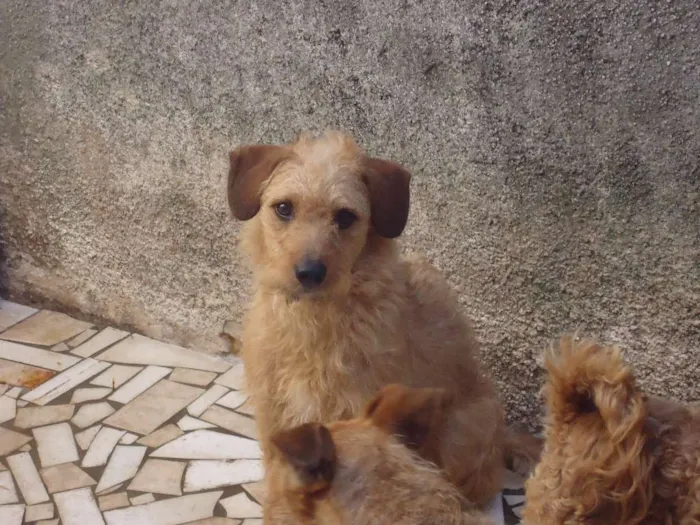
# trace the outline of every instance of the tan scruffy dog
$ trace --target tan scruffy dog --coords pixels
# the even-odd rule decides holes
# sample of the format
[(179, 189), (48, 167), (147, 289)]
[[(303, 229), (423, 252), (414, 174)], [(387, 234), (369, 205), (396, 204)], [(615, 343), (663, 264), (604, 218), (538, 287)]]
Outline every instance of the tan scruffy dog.
[(580, 524), (599, 525), (671, 524), (700, 525), (700, 410), (658, 398), (646, 398), (636, 387), (633, 374), (623, 363), (619, 350), (600, 346), (590, 342), (576, 342), (571, 339), (563, 339), (559, 352), (551, 352), (545, 357), (549, 377), (544, 389), (548, 408), (546, 443), (541, 462), (526, 484), (527, 502), (523, 512), (523, 523), (530, 525)]
[(399, 386), (390, 386), (371, 402), (362, 418), (328, 424), (308, 423), (272, 436), (271, 462), (275, 465), (270, 474), (268, 501), (265, 517), (266, 525), (488, 525), (491, 520), (467, 503), (456, 489), (435, 466), (410, 450), (404, 444), (421, 447), (429, 440), (437, 438), (452, 400), (442, 389), (409, 389)]
[(435, 460), (469, 499), (484, 505), (500, 488), (500, 475), (505, 455), (522, 467), (538, 457), (540, 443), (528, 436), (504, 431), (503, 410), (493, 382), (482, 373), (476, 358), (477, 344), (470, 327), (445, 279), (427, 262), (401, 257), (395, 237), (401, 235), (408, 218), (410, 173), (395, 163), (366, 156), (350, 137), (337, 133), (328, 133), (319, 138), (303, 137), (289, 146), (257, 145), (241, 147), (230, 154), (228, 197), (233, 216), (247, 222), (242, 234), (243, 245), (253, 264), (256, 286), (251, 308), (244, 329), (242, 353), (264, 451), (273, 432), (313, 421), (327, 422), (355, 417), (382, 386), (395, 382), (415, 387), (442, 387), (454, 394), (458, 405), (447, 425)]

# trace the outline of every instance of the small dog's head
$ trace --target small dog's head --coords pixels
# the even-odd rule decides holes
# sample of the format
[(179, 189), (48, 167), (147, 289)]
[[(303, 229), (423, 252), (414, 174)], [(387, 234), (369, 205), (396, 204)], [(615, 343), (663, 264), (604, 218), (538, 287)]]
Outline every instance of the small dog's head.
[(634, 376), (622, 360), (619, 350), (589, 342), (578, 342), (571, 338), (564, 338), (557, 350), (552, 349), (544, 356), (548, 376), (544, 389), (548, 409), (544, 453), (531, 478), (526, 482), (527, 500), (523, 515), (524, 524), (558, 525), (568, 523), (631, 525), (641, 522), (647, 514), (652, 498), (652, 461), (648, 428), (649, 420), (645, 397), (636, 388)]
[(231, 211), (237, 219), (251, 222), (244, 239), (245, 248), (259, 270), (258, 276), (264, 286), (285, 292), (296, 297), (306, 294), (319, 294), (347, 290), (354, 265), (372, 238), (394, 238), (402, 233), (408, 218), (410, 174), (399, 165), (385, 160), (365, 156), (352, 139), (339, 133), (329, 133), (320, 138), (303, 137), (291, 145), (255, 145), (243, 146), (231, 152), (228, 185), (228, 198)]
[[(415, 454), (433, 434), (438, 434), (452, 400), (443, 390), (415, 389), (394, 385), (386, 388), (369, 404), (363, 417), (354, 420), (337, 422), (327, 425), (307, 424), (276, 434), (273, 438), (273, 465), (269, 472), (268, 514), (265, 520), (271, 525), (297, 525), (317, 523), (347, 525), (374, 523), (401, 523), (409, 525), (428, 523), (461, 524), (461, 500), (457, 491), (434, 466)], [(423, 521), (429, 516), (433, 521)]]

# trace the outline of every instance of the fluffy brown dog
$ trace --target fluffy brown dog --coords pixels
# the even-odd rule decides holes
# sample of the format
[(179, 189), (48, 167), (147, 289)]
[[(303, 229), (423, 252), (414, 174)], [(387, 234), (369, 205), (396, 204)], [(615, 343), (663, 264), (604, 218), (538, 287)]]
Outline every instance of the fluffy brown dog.
[(398, 386), (391, 386), (384, 390), (367, 408), (363, 418), (328, 424), (308, 423), (272, 436), (271, 460), (274, 466), (271, 471), (265, 521), (267, 525), (487, 525), (492, 521), (467, 504), (453, 485), (448, 482), (440, 471), (403, 445), (410, 442), (411, 447), (422, 447), (426, 440), (438, 438), (452, 399), (444, 391), (432, 389), (408, 389)]
[(658, 398), (646, 398), (636, 387), (633, 374), (623, 363), (619, 350), (564, 338), (558, 352), (549, 352), (545, 361), (549, 376), (545, 388), (548, 411), (545, 448), (541, 462), (526, 484), (527, 502), (523, 512), (524, 523), (530, 525), (583, 524), (598, 525), (673, 524), (700, 525), (700, 412), (696, 409)]
[(242, 353), (264, 451), (273, 432), (313, 421), (327, 422), (355, 417), (382, 386), (395, 382), (414, 387), (438, 387), (447, 389), (458, 400), (434, 458), (469, 499), (484, 505), (500, 488), (500, 476), (505, 454), (525, 465), (537, 457), (539, 443), (504, 430), (502, 407), (492, 381), (483, 375), (476, 358), (477, 343), (450, 287), (429, 263), (400, 256), (395, 238), (401, 234), (408, 218), (410, 173), (395, 163), (366, 156), (351, 138), (338, 133), (329, 133), (317, 139), (305, 136), (288, 146), (259, 145), (245, 146), (231, 152), (228, 195), (233, 216), (247, 222), (242, 235), (243, 246), (254, 266), (255, 293), (244, 330)]

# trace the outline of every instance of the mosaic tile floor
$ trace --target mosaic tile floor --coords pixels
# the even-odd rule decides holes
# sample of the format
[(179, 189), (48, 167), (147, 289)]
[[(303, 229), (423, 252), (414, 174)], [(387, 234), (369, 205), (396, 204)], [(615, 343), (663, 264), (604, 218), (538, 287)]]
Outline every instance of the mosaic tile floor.
[[(260, 525), (263, 473), (253, 416), (244, 389), (242, 364), (234, 358), (223, 360), (109, 327), (101, 329), (57, 312), (35, 309), (0, 299), (0, 525), (31, 523), (48, 525)], [(524, 499), (521, 480), (509, 473), (502, 496), (495, 499), (490, 511), (499, 523), (515, 525)]]

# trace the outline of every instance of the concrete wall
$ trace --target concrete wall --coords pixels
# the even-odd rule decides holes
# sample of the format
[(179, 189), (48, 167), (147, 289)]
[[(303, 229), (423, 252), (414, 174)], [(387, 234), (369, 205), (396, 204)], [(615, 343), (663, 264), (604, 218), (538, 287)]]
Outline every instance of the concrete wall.
[(414, 172), (414, 203), (405, 241), (410, 250), (424, 251), (458, 288), (484, 342), (484, 360), (499, 378), (513, 418), (534, 421), (540, 375), (536, 358), (546, 341), (569, 329), (623, 343), (648, 390), (686, 399), (700, 399), (700, 13), (696, 0), (544, 1), (370, 0), (140, 1), (86, 0), (81, 2), (0, 0), (0, 201), (6, 289), (12, 296), (55, 304), (209, 352), (224, 349), (218, 334), (225, 319), (240, 318), (247, 300), (248, 273), (236, 252), (237, 225), (229, 218), (224, 192), (228, 149), (245, 142), (287, 141), (303, 130), (337, 127), (352, 131), (371, 153), (401, 161)]

